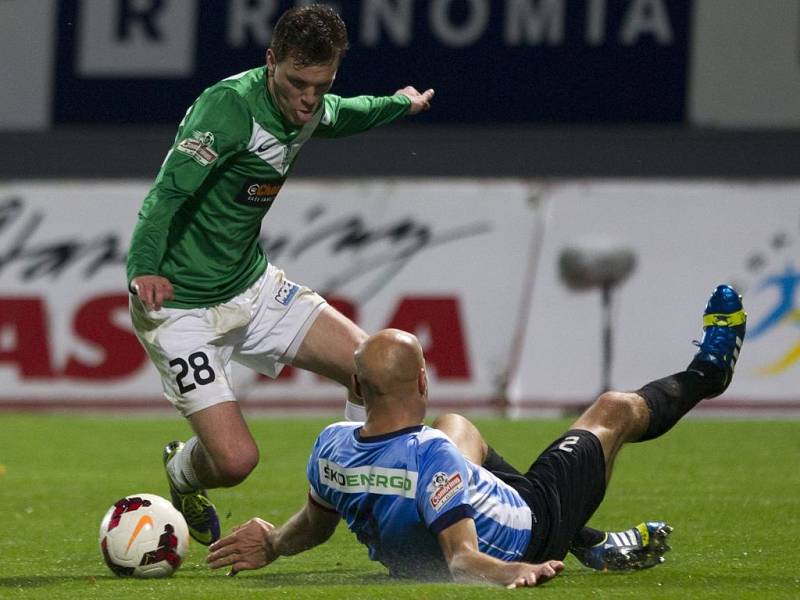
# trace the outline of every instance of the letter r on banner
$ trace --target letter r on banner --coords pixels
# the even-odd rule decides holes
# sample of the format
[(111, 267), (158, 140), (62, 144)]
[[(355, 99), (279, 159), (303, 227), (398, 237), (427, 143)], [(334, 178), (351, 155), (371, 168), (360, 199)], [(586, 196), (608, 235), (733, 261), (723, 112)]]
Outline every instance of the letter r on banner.
[(188, 77), (194, 73), (196, 36), (197, 2), (184, 0), (80, 0), (76, 68), (76, 73), (83, 77), (135, 77), (139, 78)]

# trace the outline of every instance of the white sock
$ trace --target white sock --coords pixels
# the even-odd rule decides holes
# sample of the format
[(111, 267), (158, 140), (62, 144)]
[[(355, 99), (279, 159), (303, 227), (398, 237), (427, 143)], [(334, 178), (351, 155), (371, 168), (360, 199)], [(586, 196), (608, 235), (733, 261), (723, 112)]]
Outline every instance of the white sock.
[(196, 436), (187, 440), (183, 447), (167, 464), (167, 471), (171, 479), (177, 490), (183, 493), (195, 490), (203, 489), (203, 485), (198, 479), (191, 461), (192, 452), (199, 441)]
[(346, 403), (344, 414), (346, 421), (365, 422), (366, 420), (366, 411), (364, 406), (353, 403), (348, 399)]

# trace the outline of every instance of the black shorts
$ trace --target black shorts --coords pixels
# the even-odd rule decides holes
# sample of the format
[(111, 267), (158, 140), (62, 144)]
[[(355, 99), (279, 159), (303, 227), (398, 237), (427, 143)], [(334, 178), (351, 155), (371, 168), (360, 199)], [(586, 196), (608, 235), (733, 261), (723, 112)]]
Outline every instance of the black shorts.
[(560, 560), (565, 557), (577, 533), (583, 528), (602, 501), (606, 490), (605, 473), (605, 460), (601, 444), (595, 435), (586, 430), (570, 430), (554, 442), (539, 456), (526, 473), (520, 473), (491, 448), (483, 466), (518, 491), (533, 512), (532, 536), (530, 544), (523, 558), (527, 562), (539, 563), (551, 559)]

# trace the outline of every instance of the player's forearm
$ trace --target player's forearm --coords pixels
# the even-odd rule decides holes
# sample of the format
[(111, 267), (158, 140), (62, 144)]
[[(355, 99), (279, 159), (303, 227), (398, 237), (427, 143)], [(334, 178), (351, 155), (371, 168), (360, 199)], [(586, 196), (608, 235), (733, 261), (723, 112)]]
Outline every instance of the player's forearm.
[(515, 563), (508, 563), (500, 560), (478, 551), (464, 551), (453, 556), (448, 566), (455, 581), (467, 583), (486, 582), (502, 585), (506, 585), (513, 581), (516, 572)]
[(158, 274), (159, 265), (166, 249), (167, 231), (163, 226), (156, 224), (145, 218), (140, 218), (132, 236), (127, 264), (127, 274), (129, 282), (134, 278), (140, 275), (147, 275)]
[(411, 103), (407, 97), (397, 95), (380, 97), (370, 96), (361, 96), (349, 98), (340, 98), (335, 109), (335, 120), (329, 125), (321, 126), (316, 130), (314, 135), (318, 137), (342, 137), (357, 134), (392, 122), (407, 114)]
[(289, 556), (303, 552), (323, 543), (329, 539), (335, 529), (335, 525), (322, 524), (311, 519), (307, 509), (305, 508), (293, 516), (282, 526), (270, 532), (268, 543), (277, 556)]
[(166, 250), (168, 234), (174, 215), (189, 196), (169, 191), (156, 186), (150, 192), (144, 202), (136, 226), (132, 235), (127, 264), (128, 282), (138, 275), (146, 275), (159, 274), (159, 266)]

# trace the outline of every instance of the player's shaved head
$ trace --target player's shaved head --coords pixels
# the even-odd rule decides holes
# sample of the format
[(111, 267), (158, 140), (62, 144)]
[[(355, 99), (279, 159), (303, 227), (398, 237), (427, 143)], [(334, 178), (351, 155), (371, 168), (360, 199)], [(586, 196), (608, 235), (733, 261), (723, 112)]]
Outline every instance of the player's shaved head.
[(401, 395), (415, 392), (421, 371), (424, 371), (425, 361), (420, 343), (414, 335), (397, 329), (385, 329), (374, 334), (361, 343), (355, 353), (356, 374), (365, 400), (373, 400), (386, 395)]

